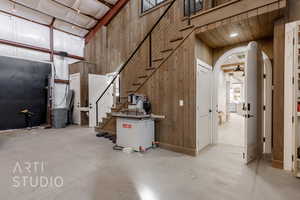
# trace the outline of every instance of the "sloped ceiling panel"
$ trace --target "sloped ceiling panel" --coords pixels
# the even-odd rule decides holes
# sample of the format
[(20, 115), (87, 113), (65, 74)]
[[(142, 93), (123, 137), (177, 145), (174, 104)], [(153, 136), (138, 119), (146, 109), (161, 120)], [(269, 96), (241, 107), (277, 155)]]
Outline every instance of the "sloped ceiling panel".
[(58, 0), (59, 2), (69, 7), (73, 7), (74, 6), (76, 2), (80, 2), (81, 1), (73, 0)]
[(83, 1), (77, 1), (77, 6), (72, 7), (75, 9), (78, 9), (84, 13), (86, 13), (90, 15), (94, 16), (99, 19), (109, 10), (109, 9), (110, 8), (105, 5), (94, 0), (87, 0)]
[(29, 7), (33, 9), (35, 9), (47, 14), (55, 17), (59, 19), (64, 19), (64, 20), (77, 25), (88, 29), (93, 27), (93, 25), (97, 23), (97, 21), (91, 18), (81, 14), (71, 9), (56, 3), (54, 1), (50, 0), (14, 0), (14, 1)]
[[(99, 0), (0, 0), (0, 11), (1, 11), (27, 19), (31, 21), (47, 25), (50, 25), (54, 19), (55, 28), (57, 28), (70, 33), (84, 37), (98, 22), (110, 9), (110, 8)], [(113, 5), (119, 1), (117, 0), (104, 0), (112, 5)]]
[(116, 2), (119, 0), (105, 0), (108, 2), (112, 4), (118, 3)]
[(60, 20), (55, 20), (54, 24), (54, 28), (56, 28), (60, 30), (62, 30), (66, 32), (73, 33), (71, 34), (77, 35), (83, 37), (88, 33), (88, 30), (82, 29), (78, 27), (74, 26), (71, 25)]
[(24, 7), (23, 6), (15, 5), (11, 2), (7, 0), (0, 0), (0, 10), (7, 12), (7, 13), (11, 13), (17, 16), (32, 20), (32, 21), (47, 25), (48, 25), (51, 23), (52, 19), (52, 17), (40, 13)]

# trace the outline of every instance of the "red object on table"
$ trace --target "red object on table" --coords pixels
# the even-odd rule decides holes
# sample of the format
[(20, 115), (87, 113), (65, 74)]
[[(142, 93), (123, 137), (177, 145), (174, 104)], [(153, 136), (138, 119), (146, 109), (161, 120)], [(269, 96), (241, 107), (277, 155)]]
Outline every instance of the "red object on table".
[(298, 108), (297, 109), (299, 113), (300, 111), (300, 103), (298, 103)]

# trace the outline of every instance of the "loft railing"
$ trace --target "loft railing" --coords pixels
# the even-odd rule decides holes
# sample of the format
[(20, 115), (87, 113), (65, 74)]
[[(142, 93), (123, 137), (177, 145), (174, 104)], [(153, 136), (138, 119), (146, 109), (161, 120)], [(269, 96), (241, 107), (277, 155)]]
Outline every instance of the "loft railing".
[(165, 16), (167, 13), (177, 0), (172, 0), (168, 6), (163, 13), (155, 23), (143, 39), (138, 45), (128, 58), (120, 68), (118, 69), (113, 78), (110, 82), (106, 88), (101, 94), (97, 100), (96, 103), (96, 124), (100, 123), (99, 122), (99, 102), (103, 97), (109, 89), (111, 87), (112, 87), (117, 78), (123, 71), (127, 66), (131, 59), (135, 56), (138, 51), (147, 40), (149, 39), (150, 43), (150, 53), (149, 51), (150, 56), (149, 57), (150, 61), (149, 62), (151, 67), (152, 62), (151, 59), (151, 37), (152, 33), (156, 27), (157, 27), (160, 22)]

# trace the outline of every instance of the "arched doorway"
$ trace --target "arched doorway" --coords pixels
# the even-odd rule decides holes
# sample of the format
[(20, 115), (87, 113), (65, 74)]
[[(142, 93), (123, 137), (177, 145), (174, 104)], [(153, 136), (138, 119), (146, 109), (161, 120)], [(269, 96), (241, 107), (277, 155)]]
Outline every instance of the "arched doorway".
[[(244, 91), (243, 90), (245, 82), (244, 80), (244, 76), (246, 53), (248, 46), (242, 46), (240, 47), (234, 48), (227, 51), (222, 55), (218, 59), (215, 63), (213, 71), (213, 89), (212, 106), (213, 110), (212, 119), (213, 124), (212, 127), (212, 144), (218, 144), (223, 143), (231, 145), (243, 145), (245, 139), (243, 131), (245, 126), (244, 121), (244, 107), (243, 102), (245, 102), (243, 98)], [(268, 56), (263, 51), (263, 70), (261, 87), (262, 109), (261, 113), (262, 125), (262, 138), (264, 142), (263, 149), (263, 153), (271, 153), (272, 115), (272, 65)]]

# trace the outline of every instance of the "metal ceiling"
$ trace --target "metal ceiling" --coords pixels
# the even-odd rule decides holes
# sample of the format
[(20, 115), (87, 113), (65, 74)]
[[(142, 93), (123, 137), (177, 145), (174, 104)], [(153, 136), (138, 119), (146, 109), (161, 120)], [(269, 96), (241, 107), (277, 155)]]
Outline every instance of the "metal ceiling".
[(37, 23), (49, 26), (53, 24), (54, 28), (78, 36), (83, 37), (89, 33), (89, 31), (93, 29), (101, 18), (114, 7), (118, 0), (0, 0), (0, 12), (8, 14), (32, 21)]

